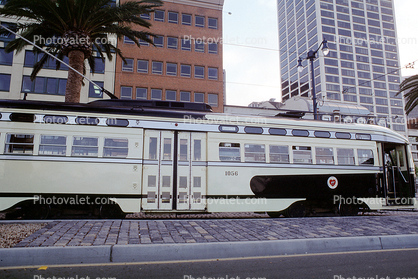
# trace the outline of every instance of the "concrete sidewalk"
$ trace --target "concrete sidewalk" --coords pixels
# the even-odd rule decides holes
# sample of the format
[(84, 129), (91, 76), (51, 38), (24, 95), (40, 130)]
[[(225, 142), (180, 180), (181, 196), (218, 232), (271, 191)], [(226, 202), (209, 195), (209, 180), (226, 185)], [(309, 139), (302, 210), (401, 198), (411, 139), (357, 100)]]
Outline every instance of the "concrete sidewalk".
[(0, 249), (0, 266), (93, 263), (161, 261), (281, 255), (288, 254), (336, 252), (406, 248), (418, 248), (418, 213), (404, 215), (306, 218), (288, 219), (283, 218), (273, 219), (179, 219), (149, 220), (72, 220), (54, 221), (9, 249)]

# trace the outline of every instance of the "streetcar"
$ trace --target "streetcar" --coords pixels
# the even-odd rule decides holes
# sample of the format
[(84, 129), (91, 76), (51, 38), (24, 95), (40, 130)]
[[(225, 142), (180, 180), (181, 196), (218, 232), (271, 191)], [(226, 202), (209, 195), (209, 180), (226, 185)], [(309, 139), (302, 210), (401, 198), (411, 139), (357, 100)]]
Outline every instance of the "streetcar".
[(394, 131), (377, 125), (349, 124), (281, 117), (235, 116), (212, 112), (208, 104), (138, 100), (101, 100), (83, 104), (14, 100), (0, 100), (0, 211), (24, 218), (43, 218), (77, 212), (105, 218), (120, 218), (129, 213), (177, 213), (252, 212), (267, 213), (271, 216), (305, 217), (326, 211), (333, 211), (343, 215), (356, 215), (363, 210), (417, 209), (414, 165), (408, 140)]

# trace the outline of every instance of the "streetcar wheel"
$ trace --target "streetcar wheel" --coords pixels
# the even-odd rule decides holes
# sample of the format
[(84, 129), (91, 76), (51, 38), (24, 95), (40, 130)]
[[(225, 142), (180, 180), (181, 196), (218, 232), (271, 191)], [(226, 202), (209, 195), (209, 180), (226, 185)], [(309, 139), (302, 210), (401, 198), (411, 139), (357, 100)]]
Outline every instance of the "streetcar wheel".
[(47, 219), (50, 213), (50, 211), (51, 209), (49, 205), (32, 205), (24, 208), (24, 219)]
[(307, 211), (304, 203), (302, 202), (297, 202), (288, 207), (288, 208), (286, 211), (286, 216), (291, 218), (306, 217), (307, 215)]
[(106, 205), (101, 205), (100, 210), (100, 217), (104, 219), (121, 219), (125, 218), (125, 215), (117, 204), (108, 204)]
[(357, 204), (340, 204), (339, 210), (339, 214), (342, 216), (357, 216), (360, 210), (360, 206)]

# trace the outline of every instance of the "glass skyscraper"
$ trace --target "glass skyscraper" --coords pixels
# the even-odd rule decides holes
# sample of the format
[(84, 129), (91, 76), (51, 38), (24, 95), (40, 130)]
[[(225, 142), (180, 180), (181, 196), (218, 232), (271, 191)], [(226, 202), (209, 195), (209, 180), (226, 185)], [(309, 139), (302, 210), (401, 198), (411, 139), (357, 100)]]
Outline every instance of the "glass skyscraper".
[(371, 113), (376, 114), (379, 125), (386, 125), (397, 131), (405, 132), (406, 127), (404, 119), (404, 102), (401, 95), (396, 96), (401, 81), (393, 0), (278, 0), (279, 35), (282, 99), (285, 101), (295, 96), (309, 97), (311, 93), (311, 87), (308, 61), (304, 61), (304, 70), (299, 73), (297, 67), (299, 57), (305, 58), (310, 49), (316, 50), (323, 39), (327, 39), (330, 50), (329, 55), (324, 57), (319, 50), (318, 57), (314, 62), (316, 94), (318, 99), (346, 102), (367, 107)]

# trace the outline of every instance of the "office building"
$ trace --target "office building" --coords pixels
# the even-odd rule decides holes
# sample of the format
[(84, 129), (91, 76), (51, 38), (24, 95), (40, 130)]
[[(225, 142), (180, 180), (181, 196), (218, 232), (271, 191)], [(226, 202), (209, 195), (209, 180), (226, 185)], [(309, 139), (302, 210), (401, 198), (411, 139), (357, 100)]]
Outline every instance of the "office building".
[(406, 129), (404, 113), (404, 102), (402, 96), (396, 94), (399, 88), (400, 81), (399, 60), (394, 9), (392, 0), (278, 0), (279, 38), (281, 73), (282, 96), (283, 102), (295, 96), (309, 97), (311, 93), (311, 78), (309, 61), (303, 61), (305, 68), (299, 73), (297, 68), (299, 57), (306, 58), (308, 50), (316, 50), (324, 39), (328, 40), (330, 52), (326, 57), (318, 50), (318, 58), (314, 61), (315, 85), (318, 100), (340, 101), (363, 106), (376, 116), (378, 124), (387, 126), (397, 131), (404, 133)]
[(116, 61), (116, 75), (115, 93), (122, 99), (144, 99), (207, 103), (211, 105), (214, 111), (223, 112), (223, 93), (224, 89), (223, 80), (222, 43), (222, 10), (224, 0), (165, 0), (163, 6), (150, 15), (141, 15), (152, 22), (151, 32), (159, 36), (153, 38), (154, 46), (142, 41), (140, 49), (132, 41), (125, 37), (123, 41), (119, 41), (119, 47), (126, 58), (126, 64), (119, 57)]
[[(103, 62), (97, 56), (94, 74), (87, 65), (85, 76), (122, 99), (146, 99), (209, 103), (215, 111), (219, 112), (223, 111), (224, 96), (222, 53), (222, 10), (224, 0), (165, 0), (163, 6), (151, 15), (141, 15), (152, 23), (151, 32), (158, 35), (154, 40), (155, 47), (142, 42), (141, 49), (128, 39), (116, 40), (118, 46), (126, 58), (126, 65), (119, 57)], [(8, 42), (15, 38), (10, 36), (0, 38), (0, 99), (23, 99), (25, 95), (28, 100), (64, 101), (65, 90), (68, 68), (62, 65), (59, 70), (55, 70), (55, 61), (50, 60), (34, 81), (29, 80), (33, 65), (40, 59), (40, 55), (35, 55), (30, 47), (19, 53), (6, 53), (4, 49)], [(97, 88), (85, 81), (85, 85), (82, 89), (80, 102), (84, 103), (107, 97)], [(0, 18), (1, 24), (15, 24), (13, 20), (6, 18)]]

